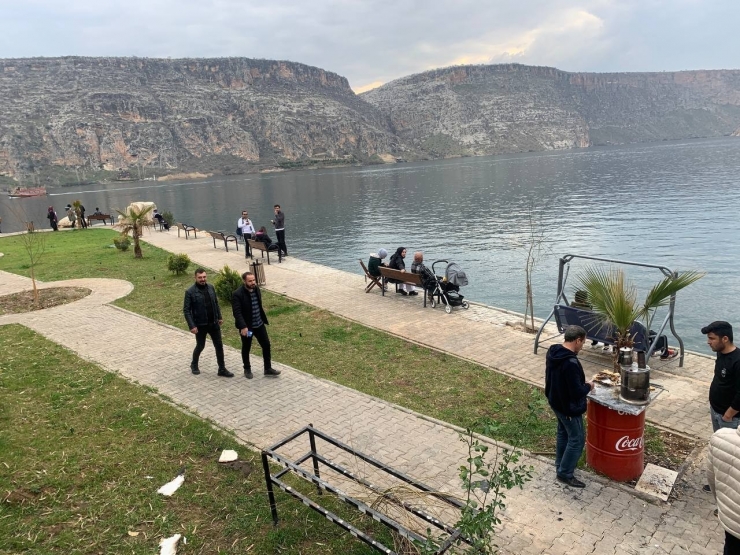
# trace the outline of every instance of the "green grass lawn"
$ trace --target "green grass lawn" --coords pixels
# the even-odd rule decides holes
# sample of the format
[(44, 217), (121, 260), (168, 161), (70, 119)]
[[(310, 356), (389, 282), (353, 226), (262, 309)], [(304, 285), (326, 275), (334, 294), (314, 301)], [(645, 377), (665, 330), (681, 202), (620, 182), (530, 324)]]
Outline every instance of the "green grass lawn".
[[(83, 360), (22, 326), (14, 325), (0, 329), (0, 469), (0, 553), (150, 554), (159, 552), (158, 540), (179, 533), (187, 537), (187, 545), (181, 543), (177, 553), (334, 554), (368, 554), (374, 552), (304, 505), (277, 491), (281, 524), (275, 529), (272, 525), (259, 455), (201, 419), (186, 414), (132, 383)], [(364, 530), (379, 532), (381, 541), (390, 541), (384, 529), (378, 531), (371, 522), (327, 495), (320, 502)], [(254, 470), (250, 473), (218, 465), (221, 449), (235, 449)], [(173, 479), (185, 466), (185, 484), (170, 498), (155, 493), (159, 487)], [(308, 483), (292, 483), (310, 494)]]
[[(556, 421), (549, 410), (540, 411), (534, 422), (527, 407), (543, 399), (539, 389), (475, 364), (442, 354), (335, 316), (326, 311), (265, 291), (264, 300), (270, 323), (269, 329), (274, 360), (462, 427), (468, 426), (483, 416), (502, 422), (497, 439), (511, 443), (521, 439), (523, 447), (536, 451), (553, 451)], [(52, 281), (83, 277), (124, 278), (135, 285), (135, 291), (115, 304), (132, 311), (186, 330), (182, 309), (183, 291), (192, 284), (192, 268), (187, 275), (175, 276), (166, 271), (167, 252), (143, 242), (144, 259), (135, 260), (131, 252), (121, 252), (111, 247), (115, 232), (104, 229), (91, 230), (48, 234), (46, 252), (35, 270), (39, 280)], [(0, 251), (6, 253), (0, 260), (0, 269), (24, 275), (29, 273), (28, 261), (18, 237), (0, 238)], [(222, 304), (225, 315), (224, 342), (236, 348), (240, 348), (240, 340), (230, 317), (230, 308)], [(260, 353), (256, 344), (252, 352)]]

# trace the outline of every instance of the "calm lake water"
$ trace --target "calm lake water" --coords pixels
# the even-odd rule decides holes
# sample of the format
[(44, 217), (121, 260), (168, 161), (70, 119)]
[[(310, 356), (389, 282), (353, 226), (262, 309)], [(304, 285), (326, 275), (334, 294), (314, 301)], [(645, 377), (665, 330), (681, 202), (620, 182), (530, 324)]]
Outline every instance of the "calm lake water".
[[(524, 311), (524, 271), (530, 207), (537, 215), (547, 238), (547, 250), (536, 269), (534, 279), (536, 314), (546, 316), (555, 300), (558, 258), (567, 253), (622, 259), (666, 266), (675, 270), (701, 269), (709, 275), (679, 294), (677, 302), (677, 329), (689, 348), (709, 353), (699, 329), (714, 319), (725, 319), (740, 328), (740, 260), (736, 260), (740, 235), (740, 139), (729, 138), (439, 161), (385, 166), (292, 172), (216, 178), (184, 182), (146, 182), (52, 188), (47, 198), (11, 200), (4, 198), (0, 204), (4, 232), (19, 228), (7, 205), (24, 208), (30, 219), (47, 224), (43, 214), (50, 203), (61, 213), (65, 204), (79, 198), (90, 212), (98, 205), (105, 212), (138, 200), (154, 201), (161, 210), (171, 210), (177, 219), (201, 228), (233, 231), (242, 208), (247, 208), (256, 226), (265, 225), (274, 239), (270, 221), (273, 203), (281, 204), (286, 215), (286, 239), (291, 255), (360, 274), (358, 260), (383, 247), (391, 253), (399, 246), (408, 247), (407, 268), (415, 250), (423, 250), (427, 262), (446, 258), (457, 262), (466, 270), (471, 284), (461, 291), (470, 299), (520, 312)], [(661, 277), (658, 271), (627, 270), (637, 281), (640, 294)], [(570, 286), (584, 264), (572, 264)]]

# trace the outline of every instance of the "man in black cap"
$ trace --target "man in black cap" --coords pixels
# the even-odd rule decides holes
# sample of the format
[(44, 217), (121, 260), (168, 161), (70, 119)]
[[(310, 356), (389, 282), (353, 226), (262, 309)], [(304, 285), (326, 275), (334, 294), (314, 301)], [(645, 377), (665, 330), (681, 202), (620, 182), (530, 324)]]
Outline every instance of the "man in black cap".
[(733, 332), (731, 324), (725, 321), (715, 321), (701, 329), (702, 334), (707, 335), (707, 343), (717, 355), (715, 364), (714, 375), (709, 391), (710, 413), (714, 432), (721, 428), (732, 428), (737, 429), (740, 422), (740, 349), (736, 348), (733, 342)]

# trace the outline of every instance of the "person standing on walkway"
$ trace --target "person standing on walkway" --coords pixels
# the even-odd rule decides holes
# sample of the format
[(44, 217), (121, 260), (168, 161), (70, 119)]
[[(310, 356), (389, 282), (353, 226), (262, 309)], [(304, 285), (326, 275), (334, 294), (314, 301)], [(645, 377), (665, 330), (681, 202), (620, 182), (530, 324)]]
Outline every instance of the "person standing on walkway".
[(86, 210), (84, 206), (78, 201), (76, 202), (79, 204), (79, 208), (76, 209), (79, 211), (79, 217), (80, 223), (82, 228), (84, 229), (88, 228), (87, 223), (85, 216)]
[(710, 414), (714, 433), (721, 428), (732, 428), (737, 429), (740, 422), (740, 349), (736, 348), (733, 342), (733, 332), (731, 324), (725, 321), (715, 321), (701, 329), (702, 334), (707, 335), (707, 343), (716, 355), (714, 375), (709, 392)]
[(250, 272), (246, 272), (242, 275), (243, 285), (232, 294), (232, 309), (235, 320), (235, 326), (239, 331), (242, 345), (241, 352), (245, 376), (248, 380), (253, 378), (250, 360), (250, 352), (253, 337), (256, 337), (263, 354), (264, 376), (275, 377), (282, 372), (271, 367), (271, 348), (267, 330), (268, 320), (263, 308), (260, 288), (257, 287), (255, 275)]
[(587, 408), (587, 396), (594, 386), (592, 382), (586, 382), (584, 372), (577, 355), (583, 347), (586, 340), (586, 330), (579, 326), (572, 325), (565, 328), (563, 345), (553, 345), (549, 348), (546, 358), (546, 378), (545, 393), (550, 406), (558, 420), (555, 463), (557, 480), (575, 488), (585, 488), (585, 483), (575, 478), (574, 472), (583, 450), (585, 442), (583, 416)]
[(230, 378), (235, 375), (225, 368), (224, 352), (220, 327), (223, 321), (215, 290), (213, 286), (207, 283), (207, 275), (205, 269), (197, 268), (194, 274), (195, 282), (185, 293), (183, 309), (183, 313), (191, 333), (196, 336), (196, 346), (192, 355), (191, 372), (196, 375), (200, 374), (199, 363), (199, 357), (205, 346), (206, 335), (210, 335), (216, 352), (218, 367), (217, 376)]
[(279, 204), (274, 205), (275, 218), (270, 222), (274, 225), (276, 233), (276, 237), (279, 249), (283, 252), (283, 256), (288, 256), (286, 243), (285, 242), (285, 216)]
[(243, 239), (246, 244), (247, 239), (254, 239), (255, 234), (256, 230), (251, 220), (249, 219), (247, 210), (242, 210), (241, 216), (237, 222), (237, 230), (241, 231), (239, 233), (243, 238)]
[(50, 223), (51, 226), (54, 231), (58, 231), (58, 219), (57, 215), (52, 206), (49, 206), (48, 209), (47, 218), (49, 219)]
[(74, 231), (75, 227), (76, 221), (77, 218), (75, 209), (73, 208), (71, 204), (68, 204), (65, 208), (67, 216), (71, 225), (71, 227)]
[(711, 489), (714, 493), (718, 508), (717, 513), (721, 524), (725, 531), (724, 555), (740, 555), (740, 429), (722, 428), (714, 433), (710, 441), (708, 456), (707, 476)]

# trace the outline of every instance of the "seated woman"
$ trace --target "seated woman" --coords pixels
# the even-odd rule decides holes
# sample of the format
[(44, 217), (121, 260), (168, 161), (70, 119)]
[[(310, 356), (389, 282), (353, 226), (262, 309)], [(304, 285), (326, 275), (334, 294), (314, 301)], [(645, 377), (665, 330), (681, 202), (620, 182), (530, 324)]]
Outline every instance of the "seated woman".
[[(395, 253), (391, 257), (389, 264), (389, 267), (400, 271), (405, 272), (405, 265), (404, 258), (405, 258), (407, 249), (404, 247), (398, 247)], [(400, 283), (400, 286), (397, 291), (399, 294), (406, 295), (418, 295), (413, 284), (402, 283), (397, 280), (388, 280), (394, 283)]]
[[(378, 250), (377, 254), (372, 254), (370, 255), (367, 267), (369, 274), (375, 277), (381, 278), (380, 267), (388, 267), (383, 261), (386, 257), (388, 253), (386, 249), (382, 248)], [(383, 288), (387, 291), (386, 283), (386, 279), (382, 277)]]

